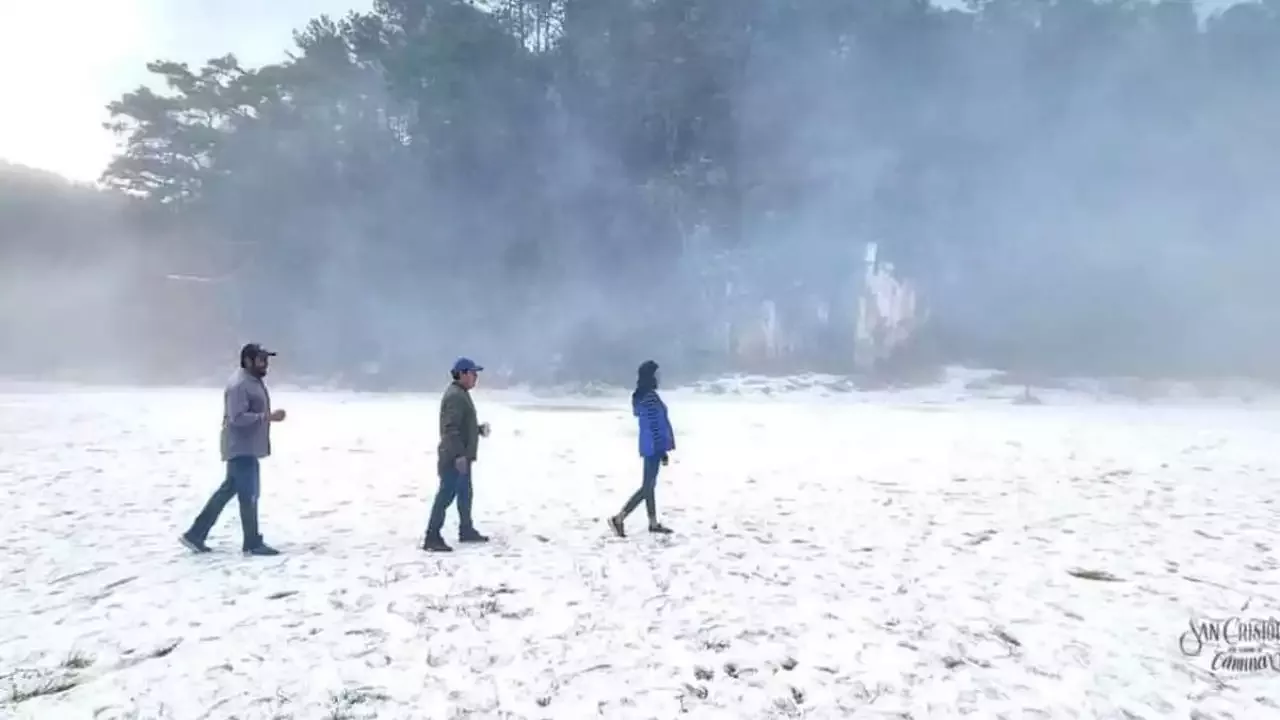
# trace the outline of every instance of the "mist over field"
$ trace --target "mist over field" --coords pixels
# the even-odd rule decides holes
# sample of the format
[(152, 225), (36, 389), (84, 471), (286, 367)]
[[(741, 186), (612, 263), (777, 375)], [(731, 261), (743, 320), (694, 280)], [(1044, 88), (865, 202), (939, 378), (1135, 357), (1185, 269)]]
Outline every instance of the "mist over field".
[[(1280, 0), (1211, 3), (1078, 0), (804, 0), (384, 0), (302, 23), (271, 65), (246, 44), (221, 57), (159, 57), (145, 67), (149, 81), (103, 108), (120, 149), (94, 185), (0, 160), (0, 631), (0, 716), (7, 718), (422, 717), (584, 718), (913, 717), (1266, 718), (1276, 708), (1277, 506), (1280, 434), (1280, 201)], [(16, 23), (0, 58), (0, 96), (47, 87), (47, 103), (19, 102), (10, 127), (62, 126), (53, 75), (81, 39), (113, 35), (108, 19), (149, 9), (188, 29), (162, 47), (202, 46), (230, 28), (263, 37), (268, 3), (123, 1), (98, 14)], [(249, 340), (273, 348), (268, 397), (216, 392)], [(486, 366), (475, 402), (439, 394), (458, 355)], [(644, 359), (660, 362), (662, 401), (626, 399)], [(270, 2), (274, 19), (303, 0)], [(217, 416), (243, 429), (219, 437)]]
[[(193, 64), (156, 60), (149, 83), (109, 107), (122, 149), (94, 190), (18, 168), (0, 167), (0, 372), (8, 375), (133, 382), (201, 382), (224, 375), (239, 344), (252, 338), (280, 350), (279, 373), (361, 387), (435, 387), (449, 358), (471, 354), (496, 371), (495, 382), (629, 381), (640, 359), (657, 358), (671, 379), (749, 371), (772, 373), (873, 371), (915, 377), (946, 364), (982, 365), (1028, 375), (1271, 376), (1280, 358), (1280, 298), (1275, 282), (1280, 150), (1273, 133), (1280, 116), (1280, 2), (1197, 7), (1188, 3), (997, 0), (942, 7), (912, 0), (872, 3), (741, 0), (515, 0), (479, 4), (444, 0), (383, 0), (344, 17), (319, 17), (279, 44), (290, 47), (285, 63), (249, 68), (230, 56)], [(867, 319), (868, 244), (874, 244), (879, 286), (906, 293), (888, 328)]]

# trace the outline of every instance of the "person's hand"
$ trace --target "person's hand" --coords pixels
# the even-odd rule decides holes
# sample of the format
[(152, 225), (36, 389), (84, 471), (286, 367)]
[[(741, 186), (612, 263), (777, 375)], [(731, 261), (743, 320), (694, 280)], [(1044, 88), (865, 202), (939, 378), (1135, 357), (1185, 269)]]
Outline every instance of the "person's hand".
[(270, 414), (269, 418), (271, 422), (283, 422), (286, 418), (286, 414), (285, 410), (281, 409), (276, 409)]
[(490, 424), (486, 422), (479, 425), (479, 433), (481, 437), (485, 437), (487, 438), (490, 434)]
[(664, 467), (668, 465), (670, 459), (668, 454), (664, 453), (661, 459), (661, 463)]
[(469, 460), (464, 456), (462, 457), (458, 457), (454, 462), (455, 469), (461, 474), (467, 474), (469, 467)]

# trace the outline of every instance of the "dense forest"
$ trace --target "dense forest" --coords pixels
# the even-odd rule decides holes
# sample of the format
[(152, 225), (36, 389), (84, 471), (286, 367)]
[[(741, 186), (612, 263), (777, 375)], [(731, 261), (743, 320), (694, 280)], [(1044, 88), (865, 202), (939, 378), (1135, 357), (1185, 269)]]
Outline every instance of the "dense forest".
[[(917, 290), (929, 319), (896, 363), (971, 363), (1045, 373), (1273, 374), (1280, 356), (1280, 286), (1272, 279), (1280, 249), (1280, 0), (1244, 4), (1204, 19), (1189, 2), (985, 0), (948, 10), (921, 0), (502, 0), (378, 0), (368, 12), (315, 19), (295, 33), (287, 62), (252, 69), (228, 54), (197, 67), (161, 60), (148, 65), (155, 81), (110, 104), (110, 127), (123, 142), (99, 189), (76, 188), (28, 173), (0, 170), (3, 369), (24, 372), (50, 367), (183, 378), (226, 366), (237, 342), (250, 337), (281, 347), (293, 372), (323, 376), (378, 371), (384, 382), (436, 382), (444, 359), (463, 351), (529, 380), (623, 378), (646, 356), (681, 374), (749, 369), (849, 371), (865, 245), (870, 241)], [(787, 338), (784, 351), (762, 358), (743, 353), (734, 338), (758, 325), (767, 302)]]

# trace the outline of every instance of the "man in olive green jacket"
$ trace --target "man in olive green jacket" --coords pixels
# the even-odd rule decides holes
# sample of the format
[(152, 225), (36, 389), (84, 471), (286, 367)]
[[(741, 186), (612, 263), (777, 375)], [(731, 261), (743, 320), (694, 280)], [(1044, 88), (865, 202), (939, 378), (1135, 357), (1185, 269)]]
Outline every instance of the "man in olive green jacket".
[(456, 498), (459, 517), (459, 541), (465, 543), (484, 543), (489, 539), (475, 530), (472, 521), (472, 464), (476, 461), (480, 436), (488, 436), (488, 425), (479, 423), (470, 392), (478, 380), (478, 373), (484, 369), (468, 358), (458, 358), (451, 371), (453, 381), (443, 394), (440, 409), (440, 436), (437, 468), (440, 484), (433, 504), (422, 550), (434, 552), (449, 552), (453, 549), (445, 543), (441, 534), (446, 511)]

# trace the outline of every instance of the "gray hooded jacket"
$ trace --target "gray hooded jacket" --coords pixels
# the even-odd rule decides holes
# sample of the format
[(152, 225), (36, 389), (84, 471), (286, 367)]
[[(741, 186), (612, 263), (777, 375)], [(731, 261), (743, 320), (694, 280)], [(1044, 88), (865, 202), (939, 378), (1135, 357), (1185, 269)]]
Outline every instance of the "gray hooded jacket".
[(271, 454), (270, 435), (271, 400), (263, 380), (242, 369), (236, 372), (229, 381), (224, 392), (224, 411), (221, 435), (221, 454), (223, 462), (240, 457), (266, 458)]

